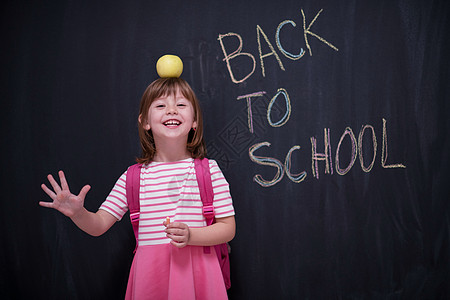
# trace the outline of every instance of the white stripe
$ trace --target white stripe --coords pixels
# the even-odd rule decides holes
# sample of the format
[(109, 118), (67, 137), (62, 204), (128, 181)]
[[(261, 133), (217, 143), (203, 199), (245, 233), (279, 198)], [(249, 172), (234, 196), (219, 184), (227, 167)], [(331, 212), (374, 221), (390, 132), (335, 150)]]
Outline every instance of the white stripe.
[[(176, 221), (185, 223), (191, 227), (202, 227), (206, 225), (202, 212), (202, 204), (196, 179), (193, 158), (173, 163), (164, 163), (154, 162), (143, 167), (141, 171), (140, 189), (141, 209), (139, 235), (139, 245), (165, 244), (171, 241), (165, 237), (163, 222), (169, 216), (172, 222)], [(210, 160), (210, 168), (212, 176), (212, 181), (215, 197), (214, 201), (216, 217), (220, 218), (234, 215), (234, 210), (228, 184), (215, 160)], [(127, 210), (126, 197), (126, 191), (123, 187), (126, 180), (126, 171), (119, 179), (107, 199), (115, 204), (104, 202), (101, 207), (119, 219), (121, 219)]]

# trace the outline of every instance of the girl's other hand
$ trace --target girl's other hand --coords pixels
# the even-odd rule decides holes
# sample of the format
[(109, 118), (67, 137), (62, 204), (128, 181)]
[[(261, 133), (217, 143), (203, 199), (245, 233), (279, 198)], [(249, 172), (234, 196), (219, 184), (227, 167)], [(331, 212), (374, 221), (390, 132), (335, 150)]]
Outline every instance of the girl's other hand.
[(84, 200), (87, 193), (91, 187), (87, 185), (83, 187), (78, 195), (75, 195), (71, 193), (63, 171), (59, 171), (59, 175), (61, 186), (55, 180), (52, 175), (48, 175), (47, 178), (53, 189), (53, 191), (44, 184), (42, 184), (41, 187), (44, 191), (54, 202), (46, 202), (42, 201), (38, 203), (44, 207), (53, 208), (57, 210), (62, 213), (68, 217), (72, 218), (79, 212), (83, 209), (84, 205)]
[(190, 238), (190, 232), (189, 227), (185, 223), (175, 222), (168, 224), (164, 220), (163, 225), (167, 227), (166, 228), (165, 231), (167, 235), (166, 236), (172, 240), (171, 244), (179, 248), (183, 248), (183, 247), (187, 246)]

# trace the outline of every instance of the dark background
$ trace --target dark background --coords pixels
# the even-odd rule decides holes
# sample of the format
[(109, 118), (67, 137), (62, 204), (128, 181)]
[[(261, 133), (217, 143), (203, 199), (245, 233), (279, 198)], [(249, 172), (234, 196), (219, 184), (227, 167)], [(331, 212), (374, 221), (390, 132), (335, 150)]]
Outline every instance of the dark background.
[[(229, 292), (230, 299), (450, 299), (450, 248), (449, 169), (450, 33), (449, 2), (445, 0), (427, 1), (386, 0), (368, 1), (67, 1), (3, 1), (1, 5), (1, 212), (0, 299), (123, 299), (134, 246), (134, 238), (127, 216), (102, 237), (94, 238), (82, 232), (67, 218), (55, 211), (39, 207), (38, 202), (47, 198), (40, 188), (47, 174), (65, 170), (72, 192), (78, 193), (84, 184), (93, 185), (84, 205), (94, 212), (106, 197), (116, 180), (140, 153), (136, 122), (140, 98), (147, 85), (157, 77), (155, 69), (156, 59), (167, 53), (179, 55), (184, 61), (183, 77), (191, 84), (201, 102), (204, 114), (209, 157), (217, 160), (230, 184), (236, 212), (237, 234), (231, 245), (232, 288)], [(357, 141), (361, 128), (366, 125), (373, 126), (377, 144), (374, 166), (368, 173), (363, 171), (358, 157), (348, 173), (340, 176), (336, 170), (336, 154), (340, 139), (347, 127), (351, 128)], [(218, 37), (231, 32), (239, 34), (244, 42), (242, 52), (251, 53), (256, 59), (255, 73), (239, 85), (231, 81)], [(304, 182), (294, 183), (286, 175), (272, 187), (261, 187), (252, 178), (258, 173), (266, 180), (273, 179), (278, 169), (250, 161), (249, 147), (262, 142), (272, 143), (255, 151), (255, 155), (276, 158), (284, 164), (286, 153), (295, 145), (302, 147), (292, 153), (291, 173), (307, 172)], [(292, 105), (290, 118), (283, 127), (271, 127), (266, 118), (268, 103), (280, 87), (287, 91)], [(317, 151), (324, 153), (324, 129), (329, 130), (333, 173), (325, 174), (325, 161), (318, 162), (319, 178), (313, 177), (311, 136), (317, 139)], [(281, 70), (274, 55), (264, 58), (266, 77), (262, 77), (257, 40), (257, 24), (261, 27), (283, 64), (285, 71)], [(303, 48), (307, 53), (298, 61), (289, 60), (278, 50), (275, 38), (277, 27), (284, 19), (296, 22), (282, 27), (279, 41), (287, 51), (296, 54)], [(252, 101), (254, 133), (249, 133), (246, 102), (237, 97), (264, 90), (267, 94)], [(313, 54), (308, 51), (304, 37), (302, 9), (308, 26), (320, 9), (324, 9), (309, 30), (339, 48), (334, 50), (312, 35), (306, 34)], [(349, 135), (345, 135), (339, 150), (339, 166), (342, 170), (350, 163), (352, 150)], [(242, 78), (252, 70), (249, 57), (241, 56), (231, 61), (236, 77)], [(368, 128), (363, 135), (363, 163), (367, 168), (373, 157), (372, 134)], [(407, 168), (386, 168), (382, 167), (383, 119), (386, 120), (387, 159), (385, 165), (402, 164)], [(278, 121), (286, 110), (282, 95), (271, 109), (271, 118)], [(237, 38), (230, 37), (222, 39), (229, 54), (238, 48)], [(261, 34), (262, 53), (268, 53), (270, 48)]]

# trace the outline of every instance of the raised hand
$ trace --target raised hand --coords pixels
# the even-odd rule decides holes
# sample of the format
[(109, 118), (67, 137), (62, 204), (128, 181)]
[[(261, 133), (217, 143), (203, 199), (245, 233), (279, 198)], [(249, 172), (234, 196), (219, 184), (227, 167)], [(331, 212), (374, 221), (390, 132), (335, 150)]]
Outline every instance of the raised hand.
[(44, 191), (53, 201), (51, 202), (46, 202), (42, 201), (38, 203), (42, 206), (55, 209), (62, 213), (68, 217), (72, 218), (83, 209), (84, 205), (84, 200), (87, 193), (91, 188), (89, 185), (85, 185), (81, 190), (79, 194), (75, 195), (71, 193), (63, 171), (59, 171), (59, 176), (61, 185), (58, 184), (51, 174), (46, 177), (54, 190), (52, 190), (42, 183), (41, 187)]

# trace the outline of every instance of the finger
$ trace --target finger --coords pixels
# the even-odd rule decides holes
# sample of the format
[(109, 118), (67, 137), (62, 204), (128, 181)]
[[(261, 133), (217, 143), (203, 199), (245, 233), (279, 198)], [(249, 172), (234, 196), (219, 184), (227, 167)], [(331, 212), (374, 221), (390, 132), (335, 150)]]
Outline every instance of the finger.
[(179, 243), (187, 242), (189, 239), (189, 234), (186, 232), (177, 232), (180, 234), (168, 233), (167, 232), (167, 237)]
[(65, 176), (64, 172), (62, 170), (60, 171), (59, 172), (59, 176), (61, 184), (62, 189), (65, 190), (69, 190), (69, 187), (66, 179)]
[(176, 242), (172, 240), (170, 243), (176, 247), (179, 248), (183, 248), (187, 245), (186, 243), (182, 243)]
[(53, 208), (53, 202), (48, 202), (40, 201), (39, 204), (40, 206), (49, 208)]
[(85, 185), (81, 190), (79, 194), (79, 196), (83, 198), (84, 199), (91, 188), (91, 186), (87, 185)]
[(44, 184), (42, 184), (41, 187), (46, 194), (52, 199), (55, 199), (56, 198), (56, 194), (51, 190)]
[(53, 191), (54, 189), (55, 193), (57, 193), (61, 192), (61, 189), (59, 185), (55, 180), (53, 176), (50, 173), (47, 177), (49, 182), (53, 188)]
[(177, 232), (179, 232), (179, 229), (177, 228), (171, 227), (171, 224), (169, 224), (167, 228), (166, 227), (165, 231), (167, 234), (176, 235), (181, 235)]
[(183, 236), (187, 235), (187, 234), (186, 230), (180, 229), (171, 229), (167, 232), (175, 236)]
[(184, 241), (182, 236), (180, 236), (168, 234), (167, 237), (171, 239), (173, 241), (177, 243), (182, 243)]
[(188, 227), (185, 223), (177, 222), (172, 222), (167, 225), (168, 228), (172, 228), (187, 229)]

